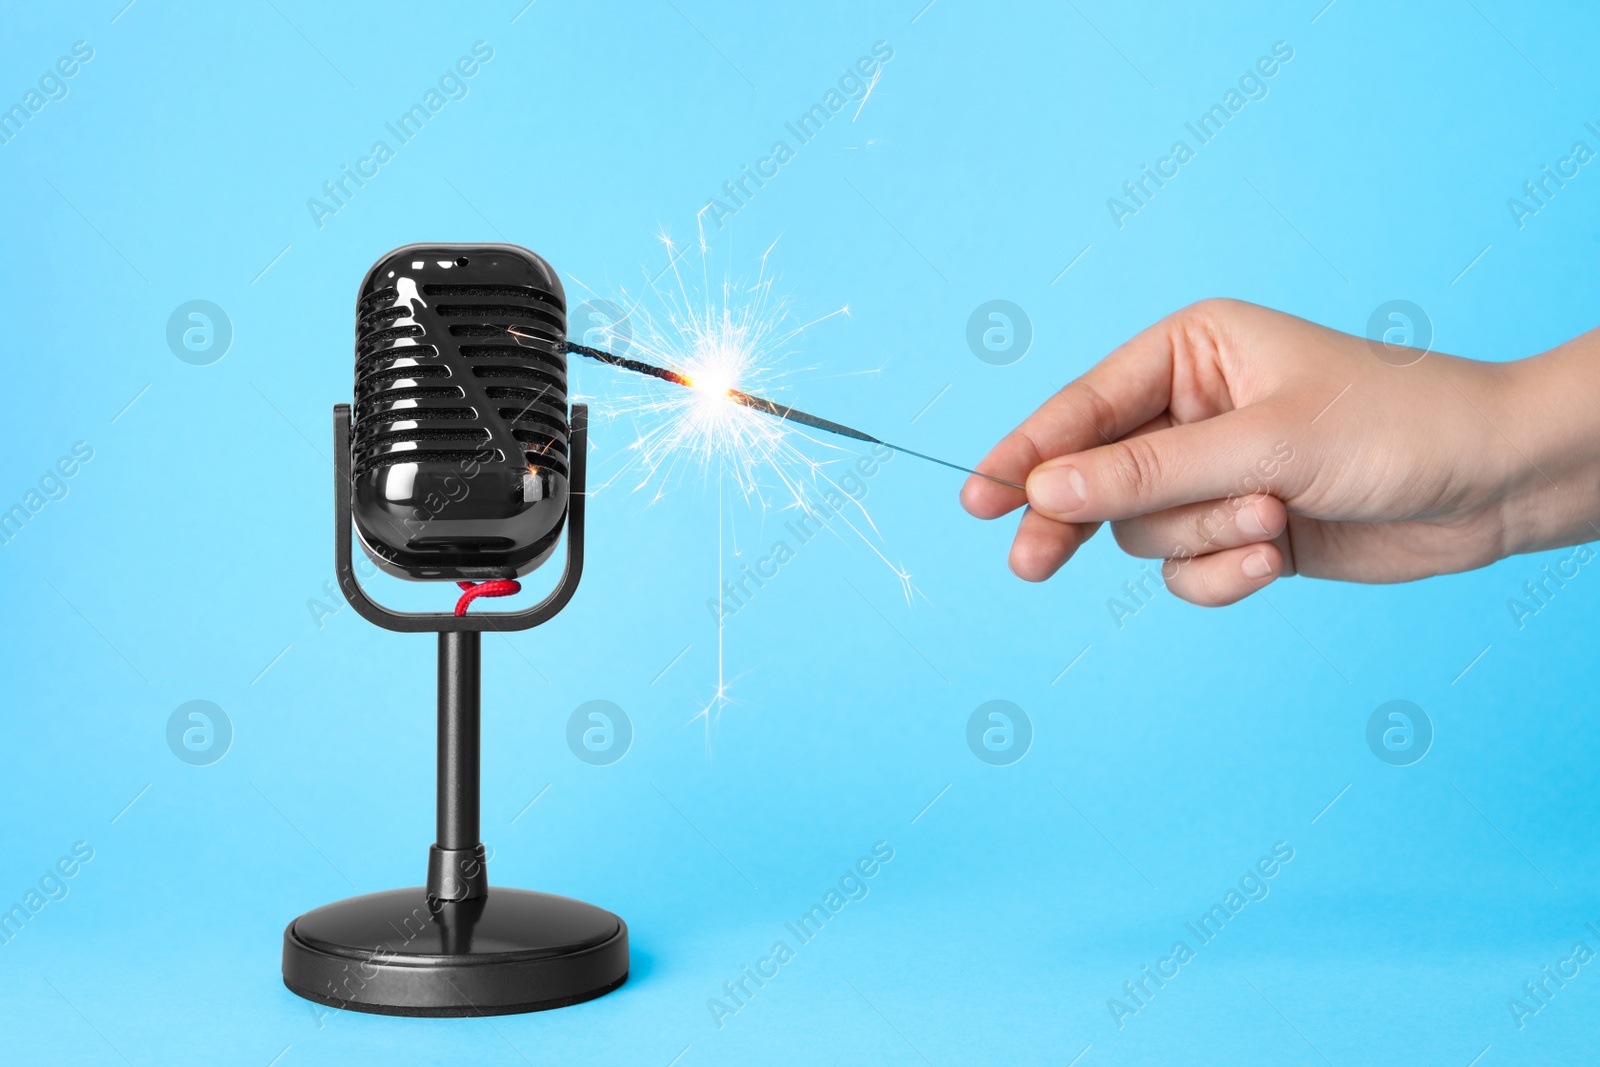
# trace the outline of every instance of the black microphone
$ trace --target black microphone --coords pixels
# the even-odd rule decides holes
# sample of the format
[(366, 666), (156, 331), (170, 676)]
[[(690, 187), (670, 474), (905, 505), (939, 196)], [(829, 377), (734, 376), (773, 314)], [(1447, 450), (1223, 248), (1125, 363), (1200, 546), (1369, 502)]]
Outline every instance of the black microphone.
[[(320, 1004), (380, 1014), (440, 1017), (495, 1015), (557, 1008), (602, 996), (626, 982), (630, 965), (627, 924), (611, 911), (562, 896), (490, 884), (480, 822), (482, 632), (522, 632), (552, 619), (575, 595), (583, 569), (587, 408), (568, 408), (564, 292), (555, 271), (541, 257), (514, 245), (413, 244), (389, 252), (365, 276), (357, 305), (355, 403), (334, 405), (334, 566), (341, 591), (360, 617), (394, 632), (438, 634), (436, 817), (424, 884), (372, 892), (323, 905), (293, 919), (283, 933), (282, 975), (288, 990)], [(394, 612), (369, 596), (355, 574), (352, 543), (356, 538), (381, 569), (396, 577), (470, 584), (453, 612)], [(505, 594), (551, 554), (566, 530), (563, 575), (540, 603), (511, 612), (467, 612), (473, 596)], [(403, 780), (407, 767), (370, 768), (370, 773)]]
[(352, 425), (353, 516), (361, 545), (385, 573), (417, 580), (515, 579), (546, 561), (558, 542), (568, 508), (569, 478), (565, 297), (559, 278), (544, 258), (518, 246), (412, 244), (385, 255), (368, 273), (359, 292), (356, 331), (355, 402)]

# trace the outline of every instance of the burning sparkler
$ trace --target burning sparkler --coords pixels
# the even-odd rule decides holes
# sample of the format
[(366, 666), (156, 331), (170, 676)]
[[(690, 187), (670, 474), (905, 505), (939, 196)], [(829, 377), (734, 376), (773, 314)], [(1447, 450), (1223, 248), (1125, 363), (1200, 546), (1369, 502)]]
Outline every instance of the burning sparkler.
[[(888, 557), (874, 523), (857, 498), (832, 480), (825, 463), (800, 450), (797, 439), (854, 456), (853, 451), (809, 435), (807, 430), (887, 448), (969, 473), (978, 473), (766, 398), (778, 388), (791, 343), (804, 331), (848, 308), (797, 325), (786, 302), (774, 296), (765, 253), (754, 284), (712, 283), (706, 272), (703, 240), (700, 279), (686, 282), (679, 266), (685, 255), (666, 240), (670, 264), (649, 280), (649, 301), (625, 298), (628, 341), (642, 359), (577, 342), (567, 342), (569, 352), (666, 385), (641, 390), (599, 410), (601, 417), (632, 418), (638, 431), (628, 447), (630, 459), (610, 478), (591, 488), (591, 495), (630, 470), (639, 471), (638, 489), (652, 484), (658, 498), (679, 473), (697, 471), (709, 479), (713, 465), (718, 473), (718, 589), (722, 587), (723, 474), (730, 474), (746, 498), (766, 511), (775, 505), (822, 517), (824, 527), (839, 535), (829, 522), (836, 517), (897, 575), (909, 603), (913, 593), (910, 574)], [(723, 667), (722, 620), (718, 618), (718, 687), (700, 716), (706, 719), (707, 735), (729, 699)], [(549, 342), (514, 327), (508, 331), (521, 342)], [(827, 497), (848, 502), (848, 509), (820, 505)], [(675, 286), (657, 285), (671, 273)], [(777, 489), (780, 500), (767, 499)]]
[[(734, 388), (720, 376), (696, 378), (667, 368), (620, 356), (575, 342), (568, 342), (567, 351), (610, 365), (699, 391), (711, 401), (725, 400), (786, 420), (836, 435), (885, 447), (959, 471), (1022, 490), (1022, 485), (879, 439), (864, 432)], [(534, 337), (510, 327), (508, 331), (519, 337)]]

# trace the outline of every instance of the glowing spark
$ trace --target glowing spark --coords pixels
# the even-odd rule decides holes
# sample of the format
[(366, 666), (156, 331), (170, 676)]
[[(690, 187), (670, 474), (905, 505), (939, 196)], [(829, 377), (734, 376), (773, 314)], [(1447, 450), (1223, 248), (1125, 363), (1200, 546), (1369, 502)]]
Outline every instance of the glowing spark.
[[(633, 432), (612, 473), (592, 473), (591, 498), (625, 477), (657, 499), (686, 479), (716, 482), (718, 497), (718, 587), (712, 605), (723, 603), (723, 527), (738, 515), (724, 512), (724, 487), (736, 487), (748, 505), (762, 514), (793, 510), (840, 539), (848, 531), (884, 563), (896, 577), (909, 604), (914, 594), (910, 573), (890, 558), (879, 532), (855, 494), (845, 491), (829, 474), (836, 460), (854, 466), (860, 453), (830, 438), (814, 438), (806, 430), (840, 433), (866, 444), (877, 440), (764, 398), (781, 394), (787, 377), (794, 374), (795, 340), (818, 323), (849, 312), (846, 306), (808, 322), (795, 315), (788, 301), (774, 293), (765, 250), (754, 282), (711, 278), (702, 229), (700, 264), (664, 236), (669, 263), (645, 274), (645, 286), (637, 295), (623, 291), (614, 301), (625, 311), (621, 322), (611, 324), (598, 348), (569, 341), (567, 350), (633, 373), (603, 380), (604, 397), (589, 396), (595, 419), (631, 424)], [(704, 719), (708, 742), (723, 709), (735, 702), (724, 666), (723, 619), (718, 616), (717, 686), (694, 720)], [(512, 330), (522, 344), (538, 344), (527, 334)], [(598, 442), (615, 436), (596, 431)]]
[[(701, 372), (695, 377), (569, 341), (566, 350), (601, 362), (699, 391), (708, 403), (726, 401), (832, 434), (884, 447), (1019, 490), (1026, 490), (1023, 485), (886, 441), (858, 430), (743, 391), (734, 387), (738, 379), (720, 366)], [(508, 326), (506, 331), (519, 338), (537, 339), (537, 335), (523, 332)], [(879, 373), (875, 370), (851, 372), (855, 374)]]

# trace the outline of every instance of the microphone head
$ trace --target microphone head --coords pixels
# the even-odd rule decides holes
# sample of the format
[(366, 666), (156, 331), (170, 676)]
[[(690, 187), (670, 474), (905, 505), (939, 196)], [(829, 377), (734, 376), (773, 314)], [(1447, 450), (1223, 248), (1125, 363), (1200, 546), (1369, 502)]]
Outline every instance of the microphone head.
[(551, 556), (564, 524), (569, 497), (565, 303), (563, 287), (551, 265), (527, 249), (507, 244), (412, 244), (385, 255), (368, 273), (358, 294), (354, 404), (352, 426), (352, 517), (363, 548), (381, 569), (394, 576), (417, 580), (482, 580), (522, 576)]

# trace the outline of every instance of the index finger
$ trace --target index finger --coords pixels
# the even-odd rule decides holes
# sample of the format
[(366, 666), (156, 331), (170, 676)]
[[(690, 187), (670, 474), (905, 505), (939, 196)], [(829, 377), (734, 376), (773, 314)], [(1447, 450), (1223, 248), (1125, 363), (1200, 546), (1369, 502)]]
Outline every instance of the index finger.
[[(1142, 331), (1050, 398), (1016, 428), (1004, 437), (975, 468), (978, 472), (1023, 485), (1031, 471), (1045, 460), (1116, 441), (1168, 409), (1171, 394), (1173, 359), (1173, 321), (1169, 318)], [(1027, 503), (1026, 493), (986, 478), (970, 477), (961, 490), (962, 506), (979, 518), (995, 518)]]

